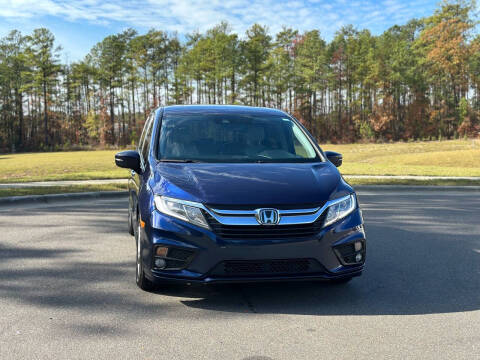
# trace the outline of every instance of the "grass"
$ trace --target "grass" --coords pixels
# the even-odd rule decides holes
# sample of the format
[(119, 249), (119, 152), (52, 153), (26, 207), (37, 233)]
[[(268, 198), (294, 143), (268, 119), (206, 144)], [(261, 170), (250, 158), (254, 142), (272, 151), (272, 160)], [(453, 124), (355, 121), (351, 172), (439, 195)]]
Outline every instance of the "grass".
[[(344, 162), (340, 170), (345, 175), (412, 175), (447, 176), (480, 176), (480, 140), (450, 140), (442, 141), (375, 144), (352, 144), (344, 145), (322, 144), (322, 149), (337, 151), (343, 154)], [(128, 170), (116, 167), (114, 161), (114, 154), (119, 150), (102, 150), (100, 151), (86, 151), (39, 153), (13, 154), (0, 155), (0, 183), (59, 180), (78, 180), (126, 178), (129, 174)]]
[(24, 182), (33, 181), (74, 180), (107, 179), (126, 178), (129, 174), (128, 170), (116, 167), (114, 160), (114, 155), (119, 150), (101, 150), (97, 151), (83, 151), (61, 152), (35, 153), (13, 154), (0, 155), (0, 183)]
[(342, 153), (344, 158), (343, 166), (339, 169), (345, 175), (414, 175), (437, 176), (480, 176), (480, 140), (449, 140), (442, 141), (374, 144), (351, 144), (345, 145), (323, 144), (321, 148)]
[(112, 184), (90, 185), (57, 186), (45, 187), (37, 187), (19, 188), (11, 189), (13, 188), (6, 189), (0, 188), (0, 197), (20, 196), (31, 195), (43, 195), (47, 194), (68, 193), (90, 192), (101, 191), (119, 191), (127, 189), (127, 183), (123, 184)]

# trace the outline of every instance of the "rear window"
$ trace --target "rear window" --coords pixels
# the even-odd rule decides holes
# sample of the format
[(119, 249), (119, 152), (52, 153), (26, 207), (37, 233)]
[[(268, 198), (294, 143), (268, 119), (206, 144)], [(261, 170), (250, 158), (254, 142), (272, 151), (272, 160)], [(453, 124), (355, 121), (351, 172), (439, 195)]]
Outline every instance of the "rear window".
[(271, 115), (205, 114), (170, 114), (166, 113), (162, 121), (157, 154), (160, 160), (182, 161), (217, 162), (308, 162), (321, 161), (310, 141), (300, 127), (291, 119), (286, 116)]

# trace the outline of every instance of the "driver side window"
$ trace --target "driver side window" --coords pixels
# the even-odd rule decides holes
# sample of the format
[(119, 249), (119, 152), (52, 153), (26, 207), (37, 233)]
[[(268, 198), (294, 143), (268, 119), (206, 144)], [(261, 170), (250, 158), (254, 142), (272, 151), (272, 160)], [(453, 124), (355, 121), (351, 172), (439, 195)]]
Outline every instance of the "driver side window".
[(146, 163), (150, 141), (151, 131), (153, 123), (154, 116), (154, 112), (153, 111), (147, 119), (144, 126), (141, 137), (139, 142), (137, 151), (139, 152), (142, 162), (142, 166)]
[(148, 158), (149, 147), (150, 147), (152, 131), (154, 120), (153, 121), (154, 116), (152, 115), (147, 127), (142, 149), (142, 157), (144, 161), (145, 164)]
[(145, 122), (139, 141), (137, 145), (137, 150), (140, 154), (141, 150), (145, 136), (146, 129), (150, 118), (149, 116)]

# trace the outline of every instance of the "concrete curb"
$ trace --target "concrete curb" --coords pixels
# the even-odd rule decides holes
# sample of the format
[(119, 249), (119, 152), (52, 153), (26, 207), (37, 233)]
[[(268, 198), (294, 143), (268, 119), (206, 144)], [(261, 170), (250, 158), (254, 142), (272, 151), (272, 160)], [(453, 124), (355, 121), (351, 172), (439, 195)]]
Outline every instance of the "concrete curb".
[(12, 205), (28, 203), (46, 203), (66, 201), (77, 200), (92, 199), (117, 198), (125, 196), (125, 198), (128, 194), (127, 190), (123, 191), (110, 191), (88, 192), (68, 193), (56, 194), (21, 196), (16, 196), (0, 198), (0, 206)]
[(446, 191), (465, 191), (480, 192), (480, 186), (442, 186), (430, 185), (432, 186), (424, 185), (357, 185), (352, 187), (358, 191), (373, 190), (408, 191), (435, 191), (439, 192)]

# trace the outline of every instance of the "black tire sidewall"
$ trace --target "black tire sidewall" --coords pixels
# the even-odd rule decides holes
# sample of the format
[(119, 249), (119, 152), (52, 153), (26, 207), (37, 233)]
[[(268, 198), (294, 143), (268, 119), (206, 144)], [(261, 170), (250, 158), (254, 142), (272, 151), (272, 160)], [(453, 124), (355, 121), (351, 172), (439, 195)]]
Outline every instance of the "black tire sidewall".
[[(142, 275), (143, 277), (143, 266), (141, 254), (141, 245), (140, 232), (140, 228), (139, 230), (137, 225), (134, 229), (136, 243), (135, 241), (136, 249), (135, 247), (136, 265), (136, 284), (140, 286)], [(138, 253), (139, 252), (138, 248), (140, 245), (140, 257)]]
[[(137, 224), (136, 230), (137, 229), (135, 238), (136, 240), (136, 283), (138, 287), (145, 291), (151, 291), (155, 289), (155, 284), (151, 281), (145, 276), (143, 261), (142, 253), (141, 230)], [(138, 251), (139, 241), (140, 243), (140, 256), (138, 256)], [(140, 267), (139, 265), (140, 262)]]
[(128, 220), (128, 230), (131, 235), (135, 235), (135, 225), (133, 219), (134, 210), (133, 209), (133, 200), (131, 194), (129, 197)]

